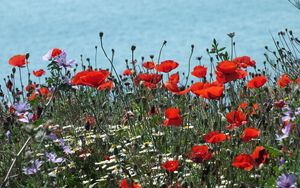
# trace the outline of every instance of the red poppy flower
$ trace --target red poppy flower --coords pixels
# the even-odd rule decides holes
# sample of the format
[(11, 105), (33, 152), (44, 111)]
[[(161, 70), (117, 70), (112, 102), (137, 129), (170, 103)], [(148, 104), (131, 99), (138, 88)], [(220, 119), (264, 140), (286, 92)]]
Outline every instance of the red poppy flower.
[(248, 105), (247, 106), (247, 102), (243, 102), (238, 106), (238, 110), (240, 110), (240, 108), (244, 110), (246, 109)]
[(228, 61), (227, 60), (220, 62), (216, 67), (217, 71), (221, 72), (225, 74), (231, 74), (236, 72), (234, 71), (236, 71), (238, 67), (237, 64), (231, 61)]
[(168, 108), (167, 110), (166, 108), (165, 114), (165, 118), (166, 118), (164, 122), (164, 126), (181, 126), (182, 124), (182, 119), (180, 115), (180, 110), (177, 108)]
[(210, 83), (206, 82), (198, 82), (191, 85), (190, 90), (195, 94), (204, 98), (209, 99), (217, 99), (221, 97), (223, 93), (224, 89), (224, 85), (217, 82)]
[(205, 78), (207, 73), (207, 68), (204, 66), (199, 65), (199, 66), (194, 67), (193, 71), (191, 73), (192, 75), (198, 78)]
[(39, 89), (39, 93), (43, 96), (48, 94), (49, 92), (48, 88), (44, 87), (42, 87)]
[(109, 74), (110, 74), (109, 71), (105, 70), (94, 71), (86, 70), (88, 71), (83, 71), (76, 74), (73, 79), (72, 82), (74, 85), (83, 85), (92, 87), (97, 88), (100, 84), (104, 82), (104, 80), (108, 78)]
[(36, 88), (36, 84), (30, 84), (32, 85), (28, 85), (25, 87), (26, 91), (35, 90)]
[(36, 71), (33, 71), (34, 76), (39, 77), (40, 77), (45, 74), (45, 71), (42, 69), (40, 69)]
[(285, 74), (284, 73), (278, 81), (278, 86), (281, 88), (283, 88), (290, 84), (290, 83), (292, 80)]
[(123, 75), (125, 76), (129, 76), (133, 74), (133, 72), (129, 69), (127, 69), (123, 71)]
[(179, 64), (176, 62), (172, 60), (167, 60), (162, 62), (158, 65), (155, 66), (157, 67), (155, 67), (158, 72), (161, 72), (168, 73), (178, 67)]
[(135, 183), (133, 180), (127, 179), (126, 180), (125, 178), (121, 180), (119, 184), (119, 187), (122, 188), (141, 188), (141, 187), (140, 185)]
[(249, 89), (258, 88), (262, 87), (267, 81), (267, 78), (264, 76), (258, 76), (256, 77), (252, 78), (254, 79), (249, 80), (247, 86)]
[(168, 172), (173, 172), (177, 170), (179, 165), (179, 164), (178, 160), (168, 160), (165, 162), (161, 164), (162, 168)]
[(252, 139), (258, 138), (260, 135), (260, 131), (258, 129), (254, 128), (246, 128), (243, 132), (242, 136), (241, 137), (242, 141), (244, 142), (248, 142)]
[(9, 63), (11, 66), (18, 67), (23, 67), (27, 64), (29, 63), (26, 59), (26, 55), (16, 55), (14, 56), (9, 59)]
[(179, 84), (180, 76), (179, 78), (179, 73), (175, 73), (171, 75), (170, 74), (170, 78), (169, 76), (168, 82), (177, 84), (178, 82)]
[(142, 65), (143, 67), (150, 70), (155, 68), (155, 63), (151, 61), (147, 61), (149, 62), (144, 62)]
[(173, 93), (178, 95), (182, 95), (187, 94), (190, 90), (189, 88), (183, 89), (185, 90), (180, 90), (177, 84), (168, 82), (166, 83), (164, 83), (164, 85), (168, 90), (169, 91)]
[(12, 105), (10, 105), (9, 110), (10, 113), (14, 113), (15, 111), (14, 106)]
[(252, 155), (245, 154), (243, 153), (235, 157), (234, 161), (232, 162), (232, 166), (239, 168), (240, 168), (246, 171), (250, 171), (254, 166), (254, 161), (252, 157), (250, 156)]
[(106, 89), (111, 90), (114, 86), (113, 82), (109, 80), (108, 81), (102, 82), (97, 88), (97, 90), (105, 90)]
[(105, 70), (99, 70), (95, 71), (89, 70), (85, 70), (87, 71), (82, 71), (77, 73), (73, 78), (71, 82), (74, 85), (78, 85), (89, 86), (95, 88), (99, 90), (103, 90), (107, 88), (108, 89), (112, 89), (113, 85), (113, 82), (111, 81), (106, 80), (108, 77), (110, 73), (109, 71)]
[(189, 88), (183, 89), (184, 90), (179, 89), (178, 85), (177, 85), (179, 81), (180, 77), (179, 79), (179, 75), (180, 74), (176, 73), (174, 74), (173, 74), (169, 77), (168, 82), (164, 83), (165, 88), (166, 88), (171, 92), (178, 95), (183, 95), (189, 92), (190, 90)]
[(32, 101), (36, 99), (37, 95), (37, 94), (38, 93), (32, 92), (28, 98), (28, 101)]
[(242, 111), (236, 110), (238, 111), (233, 111), (226, 114), (226, 119), (229, 124), (230, 122), (230, 125), (226, 128), (228, 129), (232, 129), (240, 126), (247, 123), (247, 119), (246, 114), (245, 115)]
[(142, 82), (144, 86), (148, 87), (148, 88), (152, 89), (156, 88), (157, 83), (158, 83), (162, 80), (162, 76), (161, 74), (145, 73), (141, 73), (139, 74), (138, 74), (134, 80), (135, 85), (136, 85)]
[(58, 49), (59, 48), (54, 48), (53, 50), (52, 48), (51, 57), (54, 58), (58, 56), (62, 53), (62, 50)]
[(62, 51), (63, 52), (62, 50), (58, 48), (55, 48), (51, 50), (47, 52), (48, 53), (44, 55), (42, 59), (46, 61), (52, 60), (54, 58), (60, 55), (61, 55)]
[(203, 139), (208, 143), (214, 144), (225, 141), (227, 137), (226, 136), (224, 133), (219, 133), (215, 131), (213, 131), (203, 136)]
[(248, 106), (247, 102), (243, 102), (238, 106), (237, 110), (243, 111), (242, 110), (248, 114), (252, 114), (250, 115), (256, 114), (256, 112), (259, 108), (259, 106), (257, 103), (253, 104), (251, 105), (253, 106)]
[[(216, 73), (216, 78), (219, 83), (226, 83), (240, 79), (242, 79), (246, 77), (248, 73), (246, 73), (248, 72), (239, 68), (234, 71), (235, 72), (230, 73), (226, 73), (219, 71), (214, 72)], [(230, 71), (231, 69), (226, 70), (225, 68), (226, 71)]]
[(252, 154), (253, 155), (251, 155), (254, 160), (256, 164), (256, 166), (258, 166), (262, 163), (264, 164), (266, 163), (268, 158), (269, 158), (269, 155), (266, 150), (263, 146), (257, 146)]
[(298, 78), (294, 81), (298, 84), (300, 84), (300, 78)]
[(234, 61), (239, 67), (246, 68), (249, 66), (254, 67), (256, 66), (256, 62), (253, 60), (251, 60), (249, 56), (242, 56), (240, 57), (235, 57), (237, 58), (233, 59), (233, 63)]
[(190, 159), (196, 163), (200, 163), (204, 161), (209, 160), (212, 158), (212, 154), (209, 151), (209, 147), (206, 145), (197, 145), (192, 147), (192, 152), (190, 154)]

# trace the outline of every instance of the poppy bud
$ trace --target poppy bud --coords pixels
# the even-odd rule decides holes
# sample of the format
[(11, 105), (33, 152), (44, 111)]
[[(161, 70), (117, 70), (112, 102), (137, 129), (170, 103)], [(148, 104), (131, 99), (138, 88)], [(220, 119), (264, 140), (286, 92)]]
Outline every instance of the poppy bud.
[(235, 36), (235, 32), (230, 33), (226, 34), (231, 38), (233, 38)]
[(16, 68), (14, 66), (12, 69), (13, 75), (16, 71)]
[(166, 39), (163, 43), (163, 45), (166, 45), (167, 43)]
[(104, 33), (103, 32), (99, 32), (99, 36), (101, 39), (104, 35)]
[(131, 51), (134, 51), (136, 48), (136, 46), (132, 45), (131, 47)]
[(29, 58), (30, 54), (28, 53), (26, 53), (25, 56), (26, 56), (26, 60)]

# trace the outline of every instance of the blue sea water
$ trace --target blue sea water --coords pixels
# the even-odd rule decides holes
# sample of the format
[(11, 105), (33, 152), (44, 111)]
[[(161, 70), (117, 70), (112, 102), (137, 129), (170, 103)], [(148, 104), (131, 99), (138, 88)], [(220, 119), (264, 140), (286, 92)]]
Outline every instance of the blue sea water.
[[(293, 29), (297, 36), (300, 31), (300, 12), (285, 0), (188, 0), (120, 0), (116, 1), (100, 0), (49, 0), (45, 1), (33, 0), (1, 0), (0, 9), (0, 79), (7, 75), (11, 68), (7, 63), (9, 58), (13, 55), (28, 52), (30, 53), (30, 69), (46, 68), (47, 62), (42, 61), (42, 56), (49, 50), (55, 47), (63, 49), (68, 53), (68, 57), (80, 61), (80, 54), (85, 58), (90, 57), (92, 62), (94, 61), (95, 45), (99, 45), (99, 30), (105, 33), (104, 40), (107, 50), (115, 49), (115, 62), (119, 71), (124, 69), (125, 59), (131, 57), (130, 46), (137, 45), (136, 56), (139, 60), (142, 55), (148, 59), (150, 54), (157, 54), (164, 39), (168, 41), (167, 45), (162, 54), (162, 59), (173, 59), (180, 62), (180, 70), (186, 70), (191, 43), (195, 45), (195, 52), (194, 57), (199, 56), (207, 57), (205, 49), (210, 47), (211, 42), (214, 37), (224, 46), (229, 47), (230, 43), (227, 33), (236, 32), (237, 55), (249, 55), (261, 65), (264, 59), (264, 45), (272, 46), (271, 34), (276, 35), (278, 31), (288, 28)], [(103, 67), (109, 67), (102, 53), (98, 53), (98, 63)], [(197, 64), (194, 58), (192, 63)], [(203, 63), (208, 63), (205, 58)]]

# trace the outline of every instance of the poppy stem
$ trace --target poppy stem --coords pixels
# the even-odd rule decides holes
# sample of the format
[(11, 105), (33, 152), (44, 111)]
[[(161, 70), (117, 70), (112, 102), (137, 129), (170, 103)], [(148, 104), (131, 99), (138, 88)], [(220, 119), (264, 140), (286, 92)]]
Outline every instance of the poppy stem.
[(167, 43), (167, 41), (164, 41), (160, 49), (158, 59), (158, 63), (157, 64), (161, 63), (160, 62), (160, 60), (163, 48)]
[(233, 58), (233, 45), (234, 47), (233, 42), (233, 37), (229, 37), (231, 38), (231, 61)]
[(19, 66), (19, 73), (21, 86), (21, 90), (23, 98), (23, 101), (25, 99), (24, 94), (24, 89), (23, 91), (24, 85), (23, 86), (22, 76), (21, 69)]
[(188, 66), (188, 70), (186, 79), (185, 88), (187, 86), (189, 77), (190, 75), (191, 60), (194, 50), (194, 45), (191, 45), (191, 52), (189, 57)]
[[(104, 48), (103, 43), (103, 33), (100, 33), (100, 42), (101, 48), (106, 58), (107, 58), (111, 65), (111, 67), (114, 71), (118, 80), (120, 84), (122, 84), (121, 80), (113, 64), (113, 63), (112, 59), (109, 58)], [(112, 57), (113, 59), (114, 51), (114, 50), (111, 51), (113, 51)]]
[(97, 48), (99, 47), (95, 46), (95, 65), (94, 69), (98, 68), (97, 67)]
[[(101, 31), (99, 34), (100, 38), (100, 42), (101, 48), (105, 56), (110, 63), (111, 65), (111, 67), (114, 71), (120, 85), (121, 86), (122, 86), (122, 82), (115, 68), (113, 63), (114, 53), (114, 49), (112, 49), (112, 59), (109, 58), (104, 48), (103, 43), (103, 34)], [(121, 97), (123, 103), (128, 106), (129, 105), (125, 102), (128, 102), (124, 100), (124, 97)], [(122, 93), (123, 92), (121, 88), (119, 87), (117, 87), (120, 93)]]
[(28, 74), (28, 83), (30, 80), (30, 72), (28, 63), (26, 63), (27, 70)]

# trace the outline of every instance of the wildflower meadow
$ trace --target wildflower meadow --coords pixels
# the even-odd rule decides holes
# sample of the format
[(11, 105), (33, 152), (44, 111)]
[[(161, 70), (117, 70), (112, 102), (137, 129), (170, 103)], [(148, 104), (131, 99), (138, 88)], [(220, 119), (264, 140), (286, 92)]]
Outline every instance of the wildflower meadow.
[(300, 185), (300, 41), (290, 29), (286, 29), (273, 36), (273, 45), (264, 47), (265, 61), (259, 63), (245, 54), (236, 54), (235, 33), (229, 33), (227, 38), (231, 46), (225, 46), (214, 39), (203, 55), (195, 54), (196, 46), (191, 45), (189, 58), (185, 65), (163, 54), (168, 42), (164, 41), (156, 54), (143, 57), (136, 57), (136, 46), (131, 46), (131, 57), (124, 62), (126, 68), (119, 73), (120, 62), (114, 62), (115, 52), (105, 47), (105, 33), (99, 32), (99, 43), (95, 51), (95, 56), (103, 55), (110, 68), (106, 69), (96, 58), (74, 60), (68, 56), (67, 49), (54, 48), (45, 50), (45, 54), (42, 58), (47, 68), (31, 71), (30, 53), (22, 53), (12, 56), (7, 62), (7, 66), (11, 66), (11, 72), (7, 74), (0, 89), (0, 187), (115, 187), (128, 188), (151, 187), (181, 188), (222, 187), (296, 187)]

